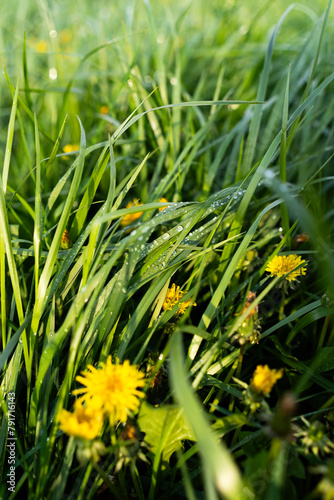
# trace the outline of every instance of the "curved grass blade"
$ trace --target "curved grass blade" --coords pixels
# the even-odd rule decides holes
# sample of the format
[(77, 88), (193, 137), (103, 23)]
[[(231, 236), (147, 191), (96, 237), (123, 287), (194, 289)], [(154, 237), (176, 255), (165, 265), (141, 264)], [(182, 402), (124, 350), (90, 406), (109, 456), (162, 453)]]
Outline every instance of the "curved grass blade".
[(182, 340), (182, 334), (178, 333), (172, 336), (170, 354), (171, 352), (170, 371), (171, 383), (175, 398), (183, 409), (186, 417), (193, 429), (197, 439), (199, 452), (201, 454), (204, 474), (206, 478), (206, 487), (210, 492), (214, 484), (220, 494), (224, 495), (227, 499), (234, 500), (241, 499), (242, 484), (239, 471), (231, 456), (223, 444), (217, 441), (209, 424), (203, 413), (203, 409), (192, 389), (190, 384), (187, 379), (187, 375), (184, 369), (184, 362)]

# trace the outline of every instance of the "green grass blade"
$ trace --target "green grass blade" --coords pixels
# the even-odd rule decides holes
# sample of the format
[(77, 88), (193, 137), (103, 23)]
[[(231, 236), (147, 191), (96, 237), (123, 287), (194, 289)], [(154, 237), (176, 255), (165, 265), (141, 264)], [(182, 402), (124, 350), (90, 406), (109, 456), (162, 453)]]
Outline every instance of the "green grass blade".
[(27, 103), (31, 111), (33, 107), (30, 92), (30, 87), (28, 73), (27, 53), (26, 38), (26, 31), (24, 31), (23, 46), (23, 55), (22, 60), (23, 58), (23, 70), (24, 78), (25, 92)]
[[(286, 148), (286, 137), (288, 117), (289, 94), (290, 74), (290, 69), (289, 71), (286, 86), (283, 108), (282, 121), (281, 143), (280, 150), (280, 179), (282, 183), (286, 183), (287, 178), (286, 175), (286, 157), (287, 153)], [(287, 235), (287, 241), (286, 241), (288, 249), (291, 249), (291, 240), (289, 232), (289, 219), (287, 209), (283, 203), (280, 208), (281, 212), (282, 225), (284, 233), (284, 235)]]
[[(243, 179), (248, 173), (252, 165), (257, 140), (260, 128), (262, 113), (262, 105), (255, 107), (254, 113), (250, 127), (248, 138), (247, 140), (243, 164), (240, 170), (240, 176), (239, 180)], [(285, 11), (278, 22), (272, 35), (267, 49), (264, 66), (261, 76), (258, 92), (256, 100), (261, 101), (265, 100), (270, 70), (270, 67), (275, 39), (278, 31), (285, 18), (294, 7), (293, 3)]]
[(18, 78), (12, 106), (8, 127), (7, 140), (6, 144), (4, 162), (2, 172), (2, 189), (5, 195), (6, 194), (8, 175), (10, 163), (13, 141), (14, 133), (18, 99), (19, 84), (19, 80)]
[(36, 116), (35, 117), (35, 138), (36, 160), (36, 176), (35, 199), (35, 222), (33, 239), (34, 243), (35, 271), (35, 298), (38, 294), (39, 270), (40, 248), (42, 236), (42, 226), (41, 221), (42, 217), (41, 208), (41, 168), (40, 147), (38, 126)]
[(65, 229), (76, 194), (79, 188), (81, 178), (84, 164), (84, 152), (86, 145), (86, 139), (84, 130), (79, 119), (81, 130), (80, 152), (78, 160), (68, 196), (67, 195), (66, 203), (59, 222), (49, 252), (45, 265), (39, 280), (38, 291), (34, 308), (32, 323), (32, 330), (35, 335), (38, 331), (38, 327), (41, 317), (44, 305), (46, 291), (53, 272), (54, 265), (56, 261), (62, 235)]
[(171, 357), (170, 368), (171, 384), (176, 399), (178, 403), (184, 410), (185, 415), (192, 427), (197, 438), (199, 451), (202, 458), (204, 473), (208, 477), (208, 481), (207, 485), (214, 484), (219, 492), (229, 499), (235, 500), (241, 497), (242, 484), (238, 468), (222, 443), (218, 443), (203, 413), (202, 408), (187, 379), (187, 375), (184, 369), (184, 364), (182, 338), (180, 334), (175, 334), (171, 340)]

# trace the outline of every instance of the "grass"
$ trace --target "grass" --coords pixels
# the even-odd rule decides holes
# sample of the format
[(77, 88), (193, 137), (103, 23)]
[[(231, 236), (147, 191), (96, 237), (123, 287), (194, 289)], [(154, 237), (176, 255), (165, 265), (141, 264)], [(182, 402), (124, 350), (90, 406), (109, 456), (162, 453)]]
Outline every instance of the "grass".
[[(92, 2), (56, 4), (33, 0), (3, 9), (0, 26), (5, 68), (0, 88), (2, 106), (0, 135), (2, 167), (0, 182), (1, 409), (0, 444), (1, 498), (70, 499), (116, 498), (263, 499), (333, 498), (334, 298), (332, 137), (333, 79), (331, 36), (334, 28), (330, 2), (277, 3), (191, 2), (120, 2), (97, 9)], [(58, 426), (62, 409), (73, 410), (78, 373), (106, 361), (109, 355), (123, 363), (127, 359), (145, 374), (145, 399), (127, 422), (105, 423), (97, 439), (84, 442), (67, 435)], [(266, 271), (269, 259), (298, 254), (307, 262), (306, 274), (291, 283)], [(284, 372), (266, 395), (254, 392), (254, 372), (260, 364)], [(15, 491), (9, 491), (10, 447), (15, 436)], [(173, 283), (181, 287), (180, 301), (167, 308), (165, 297)], [(187, 304), (180, 315), (179, 302)]]

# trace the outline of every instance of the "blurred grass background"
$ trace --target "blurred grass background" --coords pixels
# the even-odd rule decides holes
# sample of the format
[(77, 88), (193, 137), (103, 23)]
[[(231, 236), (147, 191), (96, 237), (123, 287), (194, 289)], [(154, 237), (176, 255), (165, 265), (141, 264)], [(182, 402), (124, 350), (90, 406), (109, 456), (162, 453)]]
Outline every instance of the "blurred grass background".
[[(212, 99), (220, 71), (224, 71), (221, 95), (247, 100), (255, 97), (257, 84), (269, 38), (279, 18), (290, 4), (288, 0), (262, 2), (258, 1), (237, 2), (229, 1), (165, 1), (153, 2), (149, 8), (154, 19), (154, 30), (149, 24), (146, 1), (84, 2), (18, 0), (1, 6), (0, 54), (2, 62), (11, 78), (22, 72), (23, 36), (26, 32), (27, 54), (31, 98), (37, 112), (45, 109), (43, 120), (49, 120), (44, 126), (56, 133), (59, 123), (64, 91), (70, 80), (74, 78), (70, 102), (71, 132), (66, 131), (68, 142), (78, 142), (79, 128), (73, 117), (75, 113), (94, 118), (95, 126), (90, 129), (90, 134), (97, 133), (100, 107), (109, 106), (111, 116), (127, 115), (132, 93), (127, 84), (132, 67), (138, 65), (147, 93), (162, 82), (162, 71), (167, 82), (160, 89), (163, 100), (171, 100), (176, 91), (182, 97), (200, 94), (202, 99)], [(293, 59), (310, 35), (311, 30), (327, 6), (324, 0), (298, 2), (281, 27), (275, 45), (275, 66), (279, 68), (277, 61)], [(112, 41), (110, 45), (98, 51), (83, 62), (84, 57), (99, 46)], [(2, 106), (2, 118), (8, 117), (9, 107)], [(6, 81), (1, 79), (1, 92), (6, 86)], [(331, 65), (330, 60), (324, 60), (322, 64)], [(273, 83), (277, 77), (274, 72), (271, 78)]]
[[(28, 1), (17, 1), (1, 7), (0, 46), (1, 59), (12, 82), (21, 74), (20, 87), (25, 89), (27, 105), (37, 114), (40, 127), (50, 141), (41, 143), (42, 155), (48, 156), (66, 114), (69, 122), (64, 133), (62, 145), (79, 143), (80, 130), (75, 115), (79, 115), (87, 131), (88, 145), (105, 140), (145, 97), (158, 86), (146, 107), (191, 100), (234, 99), (255, 100), (266, 51), (275, 25), (290, 3), (286, 0), (278, 2), (251, 2), (213, 1), (178, 2), (166, 1), (148, 3), (144, 1), (111, 2), (112, 3)], [(294, 92), (304, 85), (310, 69), (320, 27), (319, 17), (324, 13), (326, 1), (296, 3), (282, 24), (276, 38), (271, 71), (268, 84), (269, 106), (273, 105), (287, 74), (289, 62), (304, 69), (299, 72)], [(136, 162), (136, 157), (157, 147), (161, 150), (164, 140), (157, 134), (163, 134), (169, 141), (169, 161), (174, 162), (190, 134), (180, 133), (182, 121), (187, 113), (179, 109), (172, 112), (161, 111), (150, 115), (151, 122), (158, 120), (160, 124), (154, 133), (144, 135), (142, 122), (137, 125), (137, 134), (131, 131), (132, 143), (123, 151)], [(218, 139), (241, 119), (245, 109), (242, 105), (240, 110), (221, 108), (211, 137)], [(16, 137), (10, 176), (24, 177), (31, 168), (29, 155), (24, 153), (25, 146)], [(7, 123), (11, 105), (6, 82), (3, 77), (0, 83), (1, 111), (1, 126)], [(188, 112), (192, 118), (192, 134), (207, 117), (207, 110), (197, 111)], [(320, 70), (328, 75), (333, 69), (331, 58), (322, 57), (320, 61)], [(6, 134), (0, 133), (0, 159), (4, 152)], [(226, 184), (232, 179), (236, 160), (230, 163)], [(26, 144), (31, 140), (34, 132), (32, 120), (27, 132)], [(325, 38), (322, 54), (331, 51), (330, 40)], [(332, 29), (333, 18), (331, 14), (328, 30)], [(20, 192), (26, 194), (26, 186), (22, 186)], [(272, 119), (267, 127), (275, 128)], [(193, 198), (200, 194), (192, 191)], [(267, 144), (262, 143), (262, 152)], [(146, 198), (144, 190), (141, 197)]]

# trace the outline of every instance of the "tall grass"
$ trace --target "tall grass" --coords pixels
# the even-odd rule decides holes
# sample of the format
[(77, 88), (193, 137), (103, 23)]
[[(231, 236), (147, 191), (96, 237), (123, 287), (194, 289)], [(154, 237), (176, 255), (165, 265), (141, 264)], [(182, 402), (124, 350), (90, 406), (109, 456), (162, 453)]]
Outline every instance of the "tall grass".
[[(20, 10), (10, 6), (1, 19), (1, 36), (6, 67), (0, 88), (2, 103), (0, 202), (1, 384), (0, 471), (4, 479), (8, 472), (8, 395), (15, 392), (16, 488), (11, 494), (5, 479), (1, 485), (0, 498), (191, 498), (253, 498), (266, 499), (325, 498), (334, 488), (331, 476), (333, 432), (334, 387), (333, 272), (332, 120), (333, 90), (331, 2), (291, 5), (285, 2), (236, 6), (234, 2), (154, 3), (148, 1), (97, 7), (91, 2), (50, 5), (42, 0), (20, 3)], [(109, 354), (139, 366), (147, 375), (146, 399), (133, 421), (142, 433), (135, 450), (120, 441), (123, 422), (112, 432), (105, 426), (101, 438), (108, 450), (98, 463), (79, 461), (74, 440), (58, 429), (61, 408), (73, 409), (75, 377), (89, 365), (105, 362)], [(251, 411), (244, 396), (257, 364), (284, 370), (284, 375), (257, 411)], [(266, 262), (276, 255), (300, 254), (307, 262), (307, 273), (288, 290), (284, 279), (268, 277)], [(190, 305), (183, 316), (162, 308), (166, 294), (173, 283), (181, 286)], [(258, 307), (258, 323), (253, 325), (258, 342), (238, 343), (251, 311)], [(142, 216), (125, 227), (121, 218), (139, 211), (134, 201), (140, 200)], [(284, 414), (281, 398), (288, 392), (293, 392), (293, 411)], [(309, 424), (321, 430), (311, 447), (303, 437), (310, 437)], [(249, 290), (257, 294), (251, 305), (246, 301)], [(76, 144), (72, 153), (62, 150), (67, 143)], [(283, 431), (276, 420), (287, 423)], [(64, 230), (70, 237), (64, 245)]]

